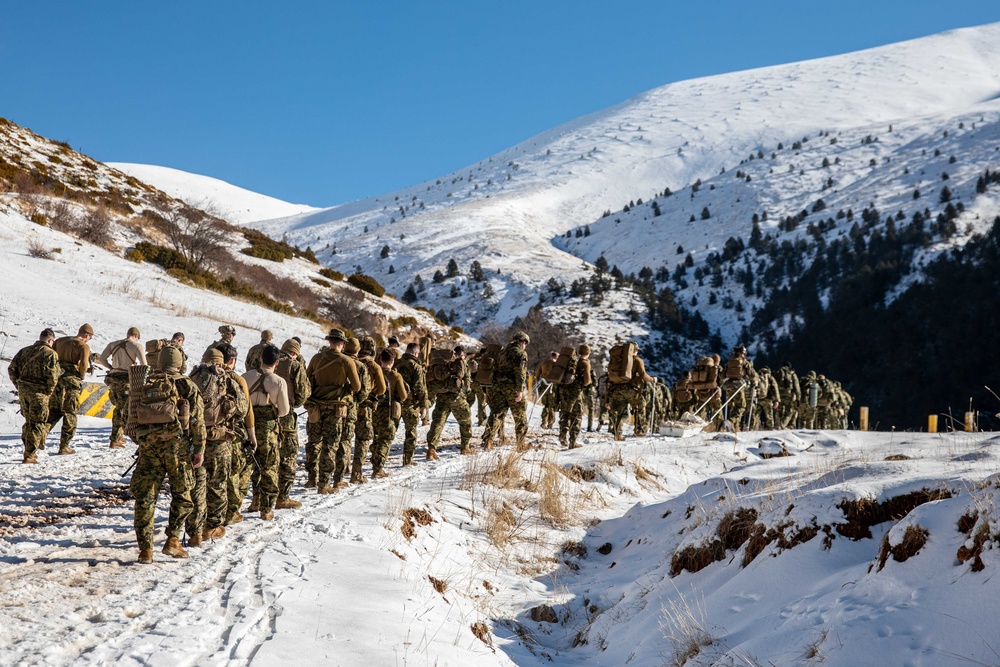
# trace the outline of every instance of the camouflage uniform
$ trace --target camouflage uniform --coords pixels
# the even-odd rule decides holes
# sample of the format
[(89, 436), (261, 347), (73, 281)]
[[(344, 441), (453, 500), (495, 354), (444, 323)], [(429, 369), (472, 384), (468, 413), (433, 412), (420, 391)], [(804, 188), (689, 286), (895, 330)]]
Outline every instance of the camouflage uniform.
[(426, 409), (427, 397), (425, 370), (417, 357), (405, 352), (394, 367), (408, 387), (409, 396), (402, 406), (402, 419), (405, 430), (403, 453), (403, 466), (411, 463), (415, 451), (417, 436), (417, 427), (420, 421), (420, 412)]
[(587, 432), (593, 431), (593, 422), (598, 403), (597, 398), (597, 391), (598, 379), (595, 371), (591, 367), (591, 381), (584, 391), (583, 405), (587, 414)]
[(639, 437), (647, 435), (649, 430), (649, 415), (647, 411), (647, 392), (653, 379), (646, 374), (643, 360), (636, 355), (633, 360), (632, 381), (634, 391), (630, 394), (631, 402), (630, 406), (634, 420), (633, 436)]
[(596, 430), (599, 432), (601, 427), (603, 426), (608, 416), (606, 407), (608, 398), (607, 389), (608, 391), (608, 377), (607, 373), (603, 373), (597, 380), (596, 399), (597, 407), (598, 425)]
[(807, 429), (819, 428), (819, 426), (816, 420), (817, 408), (820, 389), (815, 372), (811, 370), (805, 377), (802, 383), (802, 394), (798, 408), (800, 428)]
[[(355, 444), (356, 438), (356, 426), (362, 406), (367, 403), (372, 391), (374, 383), (369, 367), (366, 363), (358, 359), (357, 354), (360, 350), (360, 342), (353, 338), (347, 341), (344, 348), (344, 353), (354, 361), (361, 387), (358, 391), (354, 393), (348, 406), (347, 415), (341, 435), (341, 442), (337, 452), (344, 452), (344, 466), (339, 475), (335, 474), (335, 478), (339, 480), (346, 472), (353, 476), (353, 465), (352, 448)], [(340, 465), (339, 459), (336, 465)]]
[(298, 354), (297, 344), (289, 346), (289, 340), (283, 346), (275, 372), (286, 381), (289, 395), (290, 413), (278, 419), (279, 460), (278, 475), (278, 493), (277, 498), (279, 502), (288, 500), (295, 478), (297, 458), (299, 451), (298, 427), (296, 409), (302, 406), (311, 394), (311, 388), (305, 366), (300, 357), (292, 358), (286, 349), (294, 350)]
[[(485, 449), (490, 449), (500, 431), (508, 409), (511, 411), (515, 424), (516, 445), (520, 447), (524, 446), (527, 430), (526, 399), (524, 392), (527, 375), (527, 355), (515, 339), (503, 349), (497, 360), (493, 375), (493, 383), (488, 395), (490, 410), (483, 436), (482, 444)], [(522, 339), (527, 341), (527, 335)], [(519, 394), (521, 399), (517, 400)]]
[(257, 446), (253, 454), (253, 463), (251, 475), (254, 498), (263, 518), (266, 512), (273, 510), (279, 493), (278, 472), (280, 458), (279, 441), (279, 419), (291, 412), (288, 402), (287, 385), (284, 379), (272, 372), (259, 369), (248, 371), (243, 377), (249, 388), (251, 404), (254, 417), (254, 427)]
[(797, 409), (801, 399), (801, 393), (799, 379), (797, 375), (790, 365), (786, 363), (779, 370), (776, 378), (779, 401), (776, 412), (776, 428), (794, 428), (797, 414)]
[(272, 342), (273, 336), (270, 331), (266, 330), (261, 332), (261, 341), (250, 348), (245, 361), (245, 367), (246, 371), (250, 371), (259, 367), (261, 355), (265, 347)]
[[(313, 356), (309, 363), (307, 371), (313, 392), (306, 403), (310, 421), (314, 423), (311, 438), (317, 438), (320, 444), (318, 460), (317, 485), (320, 492), (328, 492), (328, 483), (332, 474), (334, 488), (343, 482), (342, 478), (347, 466), (347, 454), (342, 437), (346, 419), (347, 409), (352, 402), (352, 396), (362, 388), (354, 360), (329, 346)], [(335, 337), (332, 330), (328, 340), (347, 340), (338, 329)]]
[(428, 379), (429, 388), (435, 393), (435, 403), (430, 426), (427, 436), (428, 457), (432, 457), (436, 451), (448, 414), (453, 414), (460, 428), (460, 451), (464, 453), (470, 451), (470, 443), (472, 435), (471, 413), (465, 394), (471, 390), (471, 378), (468, 366), (464, 360), (456, 358), (451, 363), (450, 374), (448, 380), (438, 381), (433, 378)]
[(566, 378), (572, 378), (570, 382), (556, 386), (559, 409), (559, 438), (560, 444), (569, 448), (574, 448), (578, 446), (576, 442), (580, 432), (584, 394), (587, 387), (591, 386), (591, 367), (588, 359), (590, 348), (582, 344), (579, 353), (582, 358), (573, 357), (566, 369)]
[(469, 363), (471, 380), (471, 398), (469, 399), (470, 411), (473, 400), (475, 401), (477, 414), (477, 426), (482, 426), (485, 422), (487, 418), (485, 393), (481, 384), (474, 379), (478, 369), (478, 359), (474, 358)]
[(137, 427), (138, 459), (129, 485), (135, 500), (134, 527), (138, 544), (141, 550), (152, 549), (154, 510), (165, 476), (169, 479), (171, 499), (166, 535), (170, 538), (179, 539), (185, 523), (193, 508), (191, 493), (194, 484), (191, 454), (204, 454), (206, 438), (201, 394), (194, 382), (175, 371), (168, 371), (167, 375), (175, 382), (178, 392), (190, 405), (189, 427), (185, 432), (178, 422), (162, 425), (141, 425)]
[(728, 402), (728, 418), (734, 430), (738, 432), (744, 427), (743, 421), (744, 415), (751, 403), (756, 375), (752, 363), (745, 356), (745, 352), (738, 352), (734, 351), (734, 356), (728, 361), (724, 367), (725, 380), (723, 385)]
[(695, 404), (695, 395), (690, 372), (685, 372), (680, 379), (675, 382), (673, 389), (673, 402), (669, 415), (671, 419), (678, 419), (685, 413), (697, 407)]
[(50, 430), (61, 418), (63, 421), (60, 439), (60, 452), (72, 453), (70, 445), (77, 428), (77, 413), (83, 378), (88, 372), (91, 353), (88, 345), (77, 336), (69, 336), (55, 340), (53, 348), (59, 356), (59, 361), (63, 373), (49, 402), (49, 426)]
[(383, 368), (387, 388), (385, 393), (377, 400), (373, 415), (374, 439), (371, 449), (372, 467), (373, 476), (381, 476), (385, 475), (383, 468), (387, 459), (400, 420), (391, 416), (391, 402), (400, 402), (408, 396), (405, 385), (400, 375), (395, 370)]
[(351, 473), (351, 483), (362, 483), (366, 481), (362, 473), (363, 466), (368, 455), (369, 448), (374, 438), (373, 417), (377, 400), (386, 392), (386, 382), (381, 366), (374, 361), (375, 347), (374, 339), (369, 336), (363, 336), (360, 340), (359, 362), (365, 365), (372, 380), (372, 388), (367, 399), (357, 406), (357, 421), (355, 427), (355, 437)]
[(109, 401), (115, 408), (112, 413), (112, 425), (110, 437), (111, 448), (123, 447), (125, 442), (124, 431), (128, 414), (128, 404), (129, 382), (128, 369), (137, 363), (141, 365), (145, 363), (143, 350), (138, 343), (138, 329), (129, 329), (130, 336), (134, 333), (135, 339), (131, 337), (110, 343), (98, 357), (98, 363), (109, 369), (104, 381), (108, 388)]
[[(255, 432), (254, 413), (249, 408), (243, 422), (238, 421), (234, 422), (234, 439), (230, 447), (230, 458), (229, 475), (226, 486), (227, 503), (225, 513), (225, 525), (242, 520), (239, 510), (248, 493), (253, 465), (249, 434), (251, 430)], [(228, 376), (238, 384), (245, 397), (248, 407), (250, 401), (249, 388), (242, 376), (227, 367)], [(210, 528), (216, 527), (211, 522), (210, 512), (205, 524)]]
[(624, 440), (623, 431), (624, 423), (627, 419), (629, 408), (635, 401), (636, 387), (629, 382), (613, 383), (609, 381), (607, 387), (609, 422), (609, 432), (613, 434), (615, 441)]
[(8, 376), (17, 389), (21, 413), (25, 420), (22, 430), (22, 440), (24, 448), (23, 462), (35, 462), (37, 450), (44, 447), (44, 441), (49, 429), (49, 401), (58, 383), (61, 371), (57, 354), (46, 342), (40, 340), (31, 345), (20, 350), (11, 361), (8, 368)]
[(766, 429), (777, 429), (778, 425), (775, 420), (776, 416), (776, 404), (780, 405), (780, 392), (776, 381), (769, 368), (763, 367), (758, 374), (757, 387), (757, 404), (759, 409), (760, 425)]

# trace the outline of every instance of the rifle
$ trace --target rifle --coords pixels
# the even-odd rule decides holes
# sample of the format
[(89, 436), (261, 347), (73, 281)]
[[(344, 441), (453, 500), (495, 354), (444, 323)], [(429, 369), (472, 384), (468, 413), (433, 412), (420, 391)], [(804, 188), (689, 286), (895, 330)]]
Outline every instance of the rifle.
[(121, 478), (123, 478), (131, 472), (137, 465), (138, 459), (139, 454), (137, 450), (133, 456), (133, 461), (131, 465), (122, 473)]

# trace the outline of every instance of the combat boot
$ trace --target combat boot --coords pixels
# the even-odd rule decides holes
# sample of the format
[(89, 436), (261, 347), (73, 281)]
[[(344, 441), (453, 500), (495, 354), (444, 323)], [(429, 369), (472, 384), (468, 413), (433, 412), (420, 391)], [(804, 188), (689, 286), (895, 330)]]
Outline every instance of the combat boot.
[(318, 494), (324, 495), (331, 494), (335, 492), (335, 487), (325, 484), (318, 486), (317, 490)]
[(260, 519), (263, 521), (269, 521), (273, 519), (274, 514), (273, 509), (269, 508), (265, 508), (260, 511)]
[(259, 497), (255, 495), (252, 499), (253, 500), (248, 508), (248, 512), (255, 512), (260, 511), (260, 502)]
[(349, 487), (349, 483), (343, 480), (338, 482), (334, 485), (334, 491), (338, 491), (342, 489), (345, 489)]
[(275, 509), (296, 509), (301, 507), (303, 503), (291, 499), (286, 497), (287, 498), (277, 498), (275, 505)]
[(430, 461), (439, 461), (440, 459), (435, 449), (431, 448), (427, 450), (426, 458)]
[(352, 470), (350, 478), (350, 484), (364, 484), (367, 480), (362, 473), (362, 469), (361, 465), (355, 465)]
[(121, 449), (125, 447), (125, 442), (124, 438), (119, 438), (119, 439), (109, 444), (110, 449)]
[(317, 488), (317, 473), (313, 472), (309, 472), (307, 480), (305, 484), (305, 488)]
[(382, 479), (390, 477), (390, 474), (380, 468), (379, 470), (373, 473), (372, 477), (375, 479)]
[(202, 534), (202, 540), (213, 539), (217, 539), (225, 536), (226, 532), (224, 526), (218, 526), (211, 529), (205, 529)]
[(468, 445), (461, 448), (459, 453), (462, 455), (470, 455), (474, 454), (474, 449)]
[(139, 550), (138, 562), (142, 564), (151, 564), (153, 560), (152, 548), (144, 548)]
[(202, 534), (196, 534), (188, 537), (187, 544), (188, 548), (200, 548), (202, 545)]
[(233, 515), (226, 523), (226, 525), (231, 525), (239, 523), (244, 520), (244, 516), (237, 511)]
[(38, 464), (37, 456), (35, 454), (30, 456), (25, 456), (22, 461), (23, 464)]
[(61, 445), (58, 451), (58, 455), (71, 455), (76, 453), (75, 450), (68, 446), (69, 445), (63, 446)]
[(174, 558), (188, 558), (188, 553), (181, 545), (179, 539), (176, 537), (168, 537), (162, 551), (166, 555), (168, 555)]

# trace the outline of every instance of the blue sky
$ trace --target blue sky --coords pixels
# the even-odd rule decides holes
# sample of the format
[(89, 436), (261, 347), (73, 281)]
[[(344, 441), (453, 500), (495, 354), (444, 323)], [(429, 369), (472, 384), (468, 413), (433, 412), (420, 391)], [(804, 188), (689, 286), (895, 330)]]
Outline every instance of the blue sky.
[(879, 1), (750, 0), (679, 2), (665, 0), (600, 2), (551, 0), (338, 2), (178, 1), (166, 3), (58, 0), (5, 6), (0, 24), (0, 114), (45, 136), (66, 142), (100, 160), (157, 164), (205, 174), (296, 203), (328, 206), (408, 186), (459, 169), (549, 128), (673, 81), (853, 51), (955, 28), (1000, 21), (1000, 4), (993, 0)]

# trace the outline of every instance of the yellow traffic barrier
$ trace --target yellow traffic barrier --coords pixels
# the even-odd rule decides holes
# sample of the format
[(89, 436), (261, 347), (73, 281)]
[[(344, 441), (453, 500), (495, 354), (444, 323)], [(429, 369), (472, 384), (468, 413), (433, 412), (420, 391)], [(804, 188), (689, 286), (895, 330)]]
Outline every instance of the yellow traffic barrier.
[(102, 383), (88, 382), (84, 382), (80, 394), (80, 403), (77, 412), (80, 415), (111, 419), (114, 410), (114, 406), (111, 402), (108, 386)]
[(938, 415), (928, 415), (928, 433), (938, 433)]
[(864, 431), (869, 431), (869, 407), (862, 406), (859, 410), (860, 414), (859, 423), (859, 430)]

